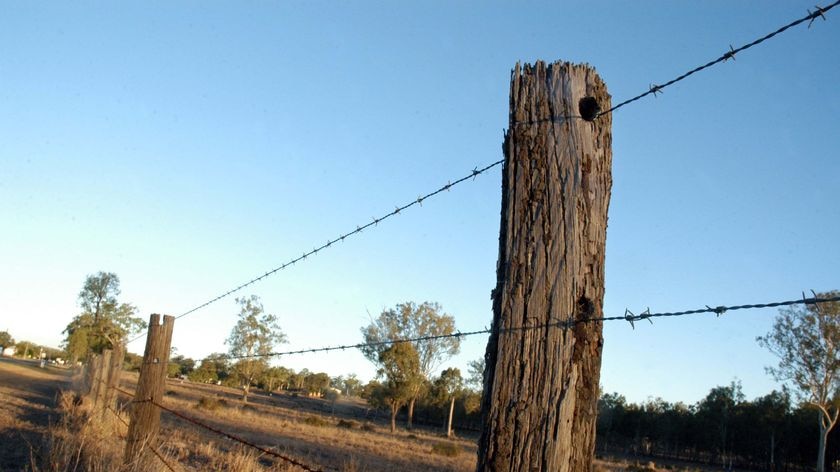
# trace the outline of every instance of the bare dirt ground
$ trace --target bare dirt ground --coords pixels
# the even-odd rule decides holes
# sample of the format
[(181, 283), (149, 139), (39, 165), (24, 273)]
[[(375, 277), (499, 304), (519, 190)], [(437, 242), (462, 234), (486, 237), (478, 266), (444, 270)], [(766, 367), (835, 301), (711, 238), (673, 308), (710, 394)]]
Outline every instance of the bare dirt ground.
[(38, 361), (31, 361), (0, 357), (0, 471), (17, 471), (29, 469), (32, 456), (38, 454), (49, 426), (56, 418), (56, 394), (61, 389), (69, 387), (71, 375), (70, 371), (54, 367), (38, 368)]

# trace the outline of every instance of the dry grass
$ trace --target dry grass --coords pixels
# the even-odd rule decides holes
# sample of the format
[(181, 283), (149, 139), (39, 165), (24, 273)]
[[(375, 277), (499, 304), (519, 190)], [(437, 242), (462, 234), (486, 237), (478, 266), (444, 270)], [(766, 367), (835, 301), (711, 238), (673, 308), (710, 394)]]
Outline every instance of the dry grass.
[[(168, 382), (163, 405), (273, 451), (319, 468), (351, 472), (363, 472), (387, 470), (414, 471), (471, 471), (475, 469), (476, 441), (463, 438), (448, 440), (438, 431), (420, 428), (391, 434), (386, 424), (368, 416), (363, 404), (347, 402), (332, 415), (332, 406), (321, 400), (283, 396), (272, 397), (253, 395), (248, 404), (241, 403), (237, 390), (198, 384)], [(89, 405), (75, 401), (75, 394), (63, 393), (58, 400), (60, 419), (47, 428), (41, 427), (46, 438), (44, 447), (33, 447), (31, 461), (26, 447), (22, 448), (30, 467), (20, 467), (22, 459), (16, 457), (15, 467), (0, 467), (4, 470), (54, 470), (119, 471), (124, 472), (169, 470), (164, 461), (177, 471), (210, 470), (235, 471), (282, 471), (301, 470), (280, 459), (241, 445), (163, 412), (161, 433), (153, 445), (163, 460), (149, 451), (134, 464), (122, 464), (127, 417), (126, 413), (91, 414)], [(53, 406), (33, 402), (24, 393), (24, 386), (14, 391), (0, 381), (0, 432), (36, 430), (40, 427), (28, 420), (33, 411), (46, 414)], [(596, 472), (687, 470), (682, 468), (653, 468), (628, 462), (596, 461)], [(28, 375), (27, 380), (49, 382), (62, 379), (37, 370), (31, 372), (19, 369), (16, 375)], [(137, 374), (124, 374), (123, 387), (132, 388)], [(12, 453), (6, 443), (0, 441), (0, 457)]]

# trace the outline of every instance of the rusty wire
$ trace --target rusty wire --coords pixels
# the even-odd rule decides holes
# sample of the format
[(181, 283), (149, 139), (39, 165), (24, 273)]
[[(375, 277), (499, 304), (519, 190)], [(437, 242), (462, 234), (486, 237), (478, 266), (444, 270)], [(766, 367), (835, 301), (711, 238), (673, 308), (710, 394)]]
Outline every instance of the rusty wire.
[(840, 0), (838, 0), (826, 7), (816, 6), (813, 12), (808, 9), (808, 14), (796, 20), (791, 22), (768, 34), (742, 46), (734, 48), (730, 45), (729, 50), (719, 57), (707, 63), (697, 67), (677, 77), (659, 85), (654, 84), (650, 85), (648, 90), (634, 97), (619, 103), (609, 109), (598, 114), (599, 117), (603, 115), (611, 113), (620, 108), (647, 96), (660, 94), (663, 89), (685, 79), (694, 74), (703, 70), (724, 62), (730, 59), (735, 59), (736, 54), (757, 45), (802, 23), (807, 22), (809, 28), (814, 21), (819, 18), (826, 19), (825, 13), (840, 4)]

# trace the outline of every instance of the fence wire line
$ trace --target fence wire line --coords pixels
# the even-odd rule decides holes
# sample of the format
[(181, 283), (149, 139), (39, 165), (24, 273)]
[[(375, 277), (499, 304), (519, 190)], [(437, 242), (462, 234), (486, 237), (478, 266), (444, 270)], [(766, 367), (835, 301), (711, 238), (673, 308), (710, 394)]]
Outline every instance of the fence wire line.
[[(707, 313), (713, 313), (719, 316), (731, 311), (780, 307), (796, 305), (812, 305), (840, 301), (840, 296), (807, 298), (803, 295), (800, 299), (775, 302), (712, 307), (707, 305), (703, 308), (683, 311), (651, 313), (649, 309), (639, 314), (626, 310), (624, 315), (603, 317), (575, 318), (571, 316), (565, 319), (559, 319), (539, 324), (497, 328), (500, 334), (552, 328), (570, 329), (579, 324), (595, 322), (620, 321), (627, 321), (634, 330), (636, 322), (646, 320), (652, 322), (652, 318), (667, 317), (675, 317)], [(249, 355), (227, 355), (209, 356), (193, 360), (197, 364), (206, 360), (249, 359), (276, 357), (291, 355), (373, 347), (379, 347), (402, 343), (426, 342), (450, 338), (460, 338), (483, 334), (489, 334), (493, 332), (493, 327), (484, 329), (464, 332), (460, 331), (448, 334), (423, 336), (410, 338), (404, 338), (365, 343), (331, 346)]]
[[(186, 421), (245, 445), (256, 449), (292, 464), (297, 466), (309, 472), (324, 472), (320, 469), (315, 469), (292, 458), (259, 446), (248, 441), (208, 425), (194, 418), (185, 415), (162, 405), (150, 398), (136, 402), (148, 402), (163, 410), (168, 412)], [(109, 387), (123, 394), (133, 397), (135, 395), (118, 387)]]
[(598, 113), (599, 117), (603, 115), (611, 113), (624, 106), (641, 99), (649, 95), (655, 95), (662, 92), (664, 88), (683, 80), (696, 73), (730, 59), (734, 60), (736, 55), (741, 52), (759, 44), (771, 38), (807, 21), (809, 27), (818, 18), (826, 19), (825, 13), (840, 4), (840, 0), (838, 0), (833, 3), (825, 7), (815, 6), (813, 12), (809, 10), (807, 15), (783, 26), (776, 30), (747, 44), (734, 49), (730, 44), (730, 49), (721, 56), (707, 63), (697, 67), (683, 74), (660, 85), (650, 85), (649, 90), (634, 97), (624, 101), (603, 112)]
[[(174, 319), (179, 319), (201, 309), (245, 288), (324, 250), (337, 243), (342, 242), (347, 238), (358, 234), (369, 228), (378, 224), (416, 205), (422, 206), (424, 201), (446, 191), (459, 184), (472, 179), (503, 163), (504, 158), (491, 163), (481, 168), (476, 167), (468, 174), (454, 181), (450, 181), (439, 188), (424, 195), (419, 196), (414, 200), (401, 206), (398, 206), (393, 210), (379, 217), (373, 217), (371, 221), (351, 231), (342, 234), (313, 249), (270, 270), (197, 306), (178, 315)], [(142, 334), (127, 341), (130, 343), (146, 335)]]

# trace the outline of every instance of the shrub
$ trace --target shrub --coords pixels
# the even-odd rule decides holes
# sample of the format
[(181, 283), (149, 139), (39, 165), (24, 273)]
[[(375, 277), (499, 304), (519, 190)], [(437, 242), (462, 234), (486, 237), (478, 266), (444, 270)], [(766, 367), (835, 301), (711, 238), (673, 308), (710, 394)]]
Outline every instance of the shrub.
[(360, 428), (364, 431), (371, 432), (375, 432), (376, 428), (372, 423), (366, 422)]
[(431, 452), (435, 454), (451, 457), (457, 456), (460, 452), (460, 448), (455, 444), (447, 442), (434, 443), (432, 447)]
[(340, 428), (353, 429), (357, 427), (357, 423), (351, 420), (347, 420), (341, 419), (336, 426)]
[(328, 426), (329, 422), (320, 417), (316, 416), (308, 416), (302, 421), (306, 424), (312, 426), (321, 427)]
[(222, 407), (227, 407), (227, 402), (223, 399), (219, 399), (215, 397), (203, 397), (199, 399), (196, 405), (196, 408), (202, 409), (210, 411), (215, 411)]

